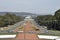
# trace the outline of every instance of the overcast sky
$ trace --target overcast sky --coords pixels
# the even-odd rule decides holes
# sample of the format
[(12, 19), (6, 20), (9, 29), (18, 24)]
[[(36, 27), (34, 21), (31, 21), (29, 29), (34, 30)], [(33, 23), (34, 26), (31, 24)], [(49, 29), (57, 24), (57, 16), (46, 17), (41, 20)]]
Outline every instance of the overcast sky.
[(6, 12), (4, 11), (9, 12), (25, 12), (36, 13), (40, 14), (38, 13), (43, 14), (41, 13), (48, 14), (54, 14), (55, 11), (59, 9), (60, 9), (60, 0), (0, 0), (0, 12)]

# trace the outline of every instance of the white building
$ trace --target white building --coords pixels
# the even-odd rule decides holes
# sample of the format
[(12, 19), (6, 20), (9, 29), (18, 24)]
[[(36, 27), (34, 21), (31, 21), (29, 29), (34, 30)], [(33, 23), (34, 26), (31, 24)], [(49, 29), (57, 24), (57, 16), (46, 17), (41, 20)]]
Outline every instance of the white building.
[(33, 20), (31, 16), (27, 16), (27, 18), (26, 16), (24, 20), (27, 21), (25, 20), (29, 20), (33, 21)]

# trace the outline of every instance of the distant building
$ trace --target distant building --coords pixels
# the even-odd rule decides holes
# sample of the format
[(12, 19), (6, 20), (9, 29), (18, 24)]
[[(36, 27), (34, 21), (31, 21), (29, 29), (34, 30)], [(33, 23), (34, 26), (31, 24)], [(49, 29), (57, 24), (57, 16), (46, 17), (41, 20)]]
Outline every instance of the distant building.
[(24, 20), (27, 21), (25, 20), (29, 20), (33, 21), (33, 20), (31, 16), (26, 16)]

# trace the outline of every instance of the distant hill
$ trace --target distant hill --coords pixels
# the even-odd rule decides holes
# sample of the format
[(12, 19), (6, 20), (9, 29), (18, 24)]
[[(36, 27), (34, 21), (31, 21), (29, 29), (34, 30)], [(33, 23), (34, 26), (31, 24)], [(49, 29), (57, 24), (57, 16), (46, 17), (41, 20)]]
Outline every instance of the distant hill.
[[(30, 13), (24, 12), (8, 12), (8, 13), (12, 14), (16, 14), (18, 16), (29, 16), (27, 15), (33, 16), (37, 16), (37, 14)], [(5, 15), (7, 12), (0, 12), (0, 15)]]

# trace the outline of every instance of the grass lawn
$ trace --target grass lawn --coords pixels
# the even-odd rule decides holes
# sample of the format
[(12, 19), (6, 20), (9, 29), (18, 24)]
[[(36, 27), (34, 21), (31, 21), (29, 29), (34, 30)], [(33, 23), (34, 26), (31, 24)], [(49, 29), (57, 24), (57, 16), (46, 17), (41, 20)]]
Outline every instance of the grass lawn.
[(0, 35), (13, 35), (18, 33), (14, 33), (10, 32), (12, 33), (0, 33)]
[(60, 31), (52, 30), (48, 30), (48, 33), (41, 33), (38, 35), (47, 35), (56, 36), (60, 36)]

